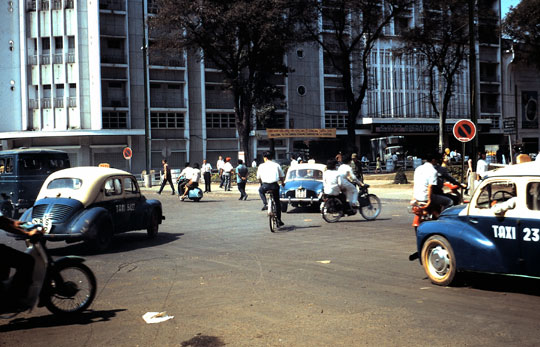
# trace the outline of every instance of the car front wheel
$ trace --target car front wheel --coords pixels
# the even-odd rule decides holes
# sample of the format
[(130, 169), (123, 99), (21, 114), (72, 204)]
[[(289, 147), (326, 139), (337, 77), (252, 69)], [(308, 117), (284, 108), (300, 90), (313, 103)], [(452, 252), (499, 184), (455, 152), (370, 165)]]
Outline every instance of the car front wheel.
[(147, 229), (147, 232), (148, 238), (152, 239), (156, 237), (158, 233), (160, 220), (160, 215), (157, 211), (153, 211), (150, 218), (149, 225)]
[(426, 240), (422, 247), (421, 256), (422, 263), (425, 271), (432, 283), (443, 286), (448, 286), (454, 281), (457, 273), (455, 256), (452, 247), (447, 239), (439, 235), (433, 235)]

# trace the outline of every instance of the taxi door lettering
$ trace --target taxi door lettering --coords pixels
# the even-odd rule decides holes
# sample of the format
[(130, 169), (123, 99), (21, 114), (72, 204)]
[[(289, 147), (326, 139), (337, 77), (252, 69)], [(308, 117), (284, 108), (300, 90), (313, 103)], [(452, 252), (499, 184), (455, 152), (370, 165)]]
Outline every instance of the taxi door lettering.
[(496, 238), (507, 239), (516, 239), (516, 231), (514, 226), (506, 226), (492, 225), (493, 230), (495, 239)]
[(523, 231), (525, 234), (523, 238), (524, 242), (525, 241), (531, 242), (530, 241), (534, 242), (538, 242), (540, 239), (540, 229), (538, 228), (524, 228)]
[(116, 212), (118, 213), (127, 211), (126, 210), (126, 206), (123, 204), (120, 204), (116, 205)]

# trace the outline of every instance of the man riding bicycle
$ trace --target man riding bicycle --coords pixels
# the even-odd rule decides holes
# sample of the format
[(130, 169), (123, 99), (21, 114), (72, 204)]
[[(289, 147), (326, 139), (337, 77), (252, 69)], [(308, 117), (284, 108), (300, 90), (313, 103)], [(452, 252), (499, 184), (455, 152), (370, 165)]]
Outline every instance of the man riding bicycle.
[(279, 186), (278, 182), (281, 181), (281, 184), (284, 185), (284, 173), (279, 164), (272, 161), (272, 153), (268, 151), (263, 153), (264, 164), (259, 165), (257, 172), (257, 178), (261, 184), (259, 191), (260, 196), (263, 203), (262, 211), (267, 209), (267, 200), (265, 194), (267, 192), (271, 192), (274, 201), (276, 205), (276, 209), (278, 222), (278, 226), (283, 226), (284, 224), (281, 219), (281, 206), (279, 194)]

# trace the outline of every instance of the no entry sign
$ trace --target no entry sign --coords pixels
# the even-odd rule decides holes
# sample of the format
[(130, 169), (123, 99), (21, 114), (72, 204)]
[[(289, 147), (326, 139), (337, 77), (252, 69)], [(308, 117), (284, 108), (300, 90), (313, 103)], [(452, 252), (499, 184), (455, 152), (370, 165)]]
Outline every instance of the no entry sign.
[(455, 123), (453, 129), (453, 133), (456, 139), (461, 142), (469, 142), (475, 137), (476, 133), (476, 127), (474, 123), (466, 119), (462, 119)]

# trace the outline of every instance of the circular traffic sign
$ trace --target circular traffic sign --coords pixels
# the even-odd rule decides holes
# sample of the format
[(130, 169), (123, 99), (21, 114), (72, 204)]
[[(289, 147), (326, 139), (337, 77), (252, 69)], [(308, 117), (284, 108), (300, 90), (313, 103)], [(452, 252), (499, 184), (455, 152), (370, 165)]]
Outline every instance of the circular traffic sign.
[(475, 124), (471, 121), (467, 119), (463, 119), (456, 122), (453, 128), (453, 133), (456, 139), (461, 142), (469, 142), (475, 137), (476, 133), (476, 128)]
[(123, 153), (124, 158), (127, 160), (131, 159), (132, 155), (132, 151), (130, 147), (125, 147), (127, 148), (124, 148), (122, 153)]

